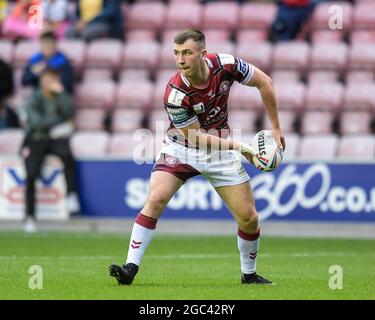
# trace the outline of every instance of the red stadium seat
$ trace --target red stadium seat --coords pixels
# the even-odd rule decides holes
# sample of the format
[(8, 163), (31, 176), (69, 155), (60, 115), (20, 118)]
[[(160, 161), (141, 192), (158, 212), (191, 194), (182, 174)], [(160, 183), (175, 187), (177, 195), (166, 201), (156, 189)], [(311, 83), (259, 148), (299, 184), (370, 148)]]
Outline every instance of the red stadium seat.
[(159, 67), (162, 68), (171, 68), (176, 67), (176, 62), (174, 54), (174, 46), (173, 42), (163, 42), (161, 46), (160, 53), (160, 58)]
[(14, 49), (13, 44), (10, 40), (0, 39), (0, 58), (6, 62), (10, 64), (12, 64), (13, 60), (13, 53)]
[(258, 88), (250, 87), (235, 83), (232, 87), (229, 97), (228, 102), (229, 108), (234, 109), (242, 109), (246, 110), (253, 109), (260, 111), (262, 110), (262, 100)]
[(267, 39), (268, 35), (268, 31), (266, 30), (237, 30), (236, 37), (237, 42), (238, 44), (248, 42), (246, 43), (255, 42), (265, 42)]
[(290, 41), (286, 42), (277, 43), (274, 48), (273, 53), (273, 69), (288, 69), (297, 70), (303, 72), (305, 71), (308, 65), (310, 57), (310, 48), (308, 43), (303, 41)]
[(346, 82), (347, 84), (352, 83), (362, 83), (371, 82), (375, 81), (375, 79), (374, 72), (368, 71), (348, 71), (346, 75)]
[(198, 3), (191, 3), (186, 2), (182, 3), (172, 3), (168, 6), (166, 14), (165, 23), (165, 29), (174, 29), (197, 28), (201, 28), (203, 13), (202, 5)]
[(339, 75), (337, 72), (333, 71), (310, 71), (308, 75), (308, 82), (309, 84), (316, 83), (324, 84), (328, 83), (337, 82), (339, 79)]
[(20, 41), (22, 42), (18, 42), (15, 46), (14, 53), (13, 65), (15, 68), (19, 68), (24, 67), (32, 56), (36, 53), (40, 51), (40, 46), (38, 42), (36, 41)]
[(154, 30), (159, 31), (162, 27), (165, 20), (166, 8), (164, 3), (158, 2), (146, 2), (142, 3), (135, 3), (130, 7), (128, 8), (127, 12), (126, 23), (127, 30), (142, 29)]
[(147, 81), (137, 82), (131, 81), (120, 82), (117, 88), (115, 103), (115, 108), (138, 108), (142, 109), (150, 107), (152, 97), (154, 88), (151, 82)]
[(326, 134), (332, 132), (332, 125), (334, 117), (333, 113), (326, 111), (309, 111), (304, 113), (302, 117), (301, 128), (301, 132), (304, 134)]
[[(280, 122), (282, 125), (283, 133), (290, 133), (294, 131), (294, 127), (296, 119), (296, 114), (294, 111), (286, 110), (279, 110), (279, 118)], [(267, 114), (264, 114), (263, 121), (263, 128), (266, 129), (271, 129), (271, 125), (268, 117)]]
[(217, 29), (234, 30), (237, 26), (239, 15), (240, 8), (236, 1), (224, 1), (220, 2), (210, 2), (205, 5), (203, 11), (203, 28), (208, 29)]
[(128, 30), (126, 33), (125, 37), (126, 41), (152, 41), (156, 40), (157, 33), (156, 30), (150, 29), (152, 30)]
[(163, 100), (164, 102), (164, 96), (167, 83), (168, 82), (158, 81), (155, 85), (151, 104), (153, 109), (159, 109), (164, 106)]
[(80, 74), (85, 66), (87, 49), (86, 43), (82, 40), (78, 39), (61, 39), (58, 43), (58, 48), (69, 58), (72, 63), (75, 70), (78, 74)]
[(373, 30), (367, 31), (369, 30), (357, 30), (351, 32), (350, 40), (351, 44), (362, 43), (375, 43), (375, 31)]
[(163, 108), (152, 110), (151, 111), (149, 115), (149, 129), (153, 131), (154, 132), (158, 131), (158, 133), (162, 133), (166, 131), (169, 127), (170, 125), (170, 121), (166, 111), (165, 112), (164, 106)]
[(366, 30), (370, 29), (374, 30), (375, 28), (375, 14), (374, 16), (375, 8), (375, 3), (373, 2), (363, 2), (365, 3), (360, 3), (356, 5), (354, 9), (353, 20), (353, 28), (359, 30)]
[(311, 70), (332, 70), (341, 71), (345, 70), (347, 66), (348, 56), (348, 46), (344, 43), (328, 44), (330, 43), (319, 43), (312, 46), (312, 50), (311, 57)]
[(137, 162), (141, 163), (144, 161), (151, 161), (154, 159), (155, 155), (153, 143), (153, 138), (150, 134), (149, 136), (146, 131), (138, 132), (132, 133), (114, 133), (111, 137), (109, 145), (109, 155), (113, 157), (118, 157), (131, 159)]
[(166, 86), (167, 83), (178, 71), (175, 66), (175, 68), (167, 69), (163, 69), (159, 70), (156, 74), (155, 81), (156, 79), (156, 86), (159, 84)]
[(342, 104), (344, 95), (344, 88), (342, 84), (338, 82), (328, 82), (323, 84), (318, 82), (313, 82), (307, 87), (306, 98), (305, 104), (307, 109), (322, 110), (338, 111)]
[(283, 161), (295, 160), (298, 156), (301, 138), (299, 134), (293, 133), (287, 133), (284, 135), (286, 143), (286, 148), (284, 152)]
[(79, 108), (101, 108), (110, 109), (113, 107), (115, 94), (115, 83), (112, 81), (87, 81), (89, 82), (84, 82), (76, 86), (75, 95), (75, 106)]
[(375, 71), (375, 43), (356, 43), (351, 46), (349, 54), (349, 68), (352, 70), (370, 70)]
[(346, 135), (341, 137), (338, 148), (338, 154), (339, 158), (343, 159), (358, 160), (364, 160), (373, 161), (375, 156), (375, 135)]
[(112, 116), (112, 131), (115, 132), (133, 132), (138, 129), (142, 127), (142, 122), (144, 115), (143, 111), (141, 110), (133, 109), (135, 110), (118, 109), (116, 110), (115, 110)]
[(257, 29), (268, 30), (274, 20), (276, 16), (277, 10), (277, 5), (273, 3), (245, 3), (240, 10), (240, 14), (238, 27), (241, 29)]
[(242, 133), (248, 133), (253, 132), (256, 130), (255, 123), (257, 119), (258, 115), (256, 111), (252, 110), (232, 110), (228, 115), (228, 122), (231, 129), (231, 131), (238, 130)]
[(209, 41), (211, 42), (206, 41), (206, 46), (209, 54), (210, 53), (221, 53), (230, 54), (234, 55), (235, 51), (235, 47), (232, 41), (224, 41), (226, 42), (220, 41)]
[(121, 66), (122, 58), (123, 45), (119, 40), (109, 39), (100, 39), (92, 42), (88, 45), (86, 61), (86, 67), (104, 67), (111, 68), (115, 71)]
[(77, 157), (97, 157), (106, 156), (108, 152), (109, 140), (109, 134), (104, 131), (82, 131), (80, 132), (76, 132), (72, 137), (71, 142), (71, 146), (73, 154)]
[(318, 43), (335, 43), (343, 41), (344, 35), (345, 34), (341, 31), (333, 30), (317, 30), (312, 32), (311, 36), (311, 40), (313, 44)]
[(309, 135), (302, 137), (300, 145), (300, 149), (299, 158), (304, 160), (317, 161), (315, 160), (327, 161), (334, 160), (337, 151), (338, 143), (338, 137), (333, 134), (324, 134), (322, 135)]
[(123, 53), (123, 67), (129, 69), (135, 68), (150, 69), (155, 69), (159, 61), (159, 55), (160, 45), (155, 41), (146, 42), (148, 41), (141, 42), (135, 41), (137, 42), (130, 42), (126, 43)]
[(217, 42), (221, 41), (225, 42), (229, 41), (231, 36), (231, 32), (228, 30), (203, 30), (203, 32), (205, 35), (206, 42)]
[(103, 109), (80, 109), (76, 111), (74, 122), (75, 122), (75, 127), (79, 130), (103, 130), (104, 128), (104, 122), (106, 114), (106, 111)]
[(161, 35), (161, 42), (162, 44), (166, 43), (170, 43), (173, 47), (174, 41), (174, 39), (178, 32), (182, 30), (178, 29), (166, 29), (168, 30), (164, 30)]
[(123, 70), (122, 70), (119, 76), (119, 80), (120, 82), (127, 81), (148, 81), (150, 78), (150, 74), (148, 70), (144, 69), (125, 69)]
[[(338, 22), (334, 15), (342, 12), (342, 26), (345, 31), (351, 30), (352, 23), (353, 11), (352, 6), (350, 3), (343, 1), (328, 1), (330, 2), (320, 3), (315, 9), (312, 18), (311, 26), (313, 30), (319, 29), (332, 30)], [(340, 11), (336, 10), (339, 9)]]
[(274, 83), (278, 83), (278, 82), (282, 83), (287, 82), (297, 82), (301, 79), (299, 79), (299, 74), (297, 71), (289, 70), (276, 70), (271, 73), (271, 77)]
[(267, 72), (270, 70), (272, 61), (272, 44), (269, 42), (244, 42), (238, 44), (236, 48), (235, 54), (239, 57), (261, 69)]
[(306, 92), (306, 86), (302, 83), (275, 83), (274, 85), (279, 108), (282, 109), (300, 111), (304, 105)]
[(340, 119), (340, 130), (341, 134), (363, 134), (370, 133), (371, 113), (366, 111), (346, 111), (341, 114)]
[(14, 156), (18, 155), (21, 146), (24, 138), (24, 130), (22, 129), (3, 129), (1, 130), (0, 131), (0, 156)]
[(345, 93), (344, 102), (344, 108), (353, 110), (375, 110), (375, 83), (352, 83), (347, 86)]
[(111, 69), (101, 68), (94, 68), (92, 69), (87, 69), (84, 71), (83, 78), (83, 82), (94, 81), (111, 81), (113, 76), (112, 71)]

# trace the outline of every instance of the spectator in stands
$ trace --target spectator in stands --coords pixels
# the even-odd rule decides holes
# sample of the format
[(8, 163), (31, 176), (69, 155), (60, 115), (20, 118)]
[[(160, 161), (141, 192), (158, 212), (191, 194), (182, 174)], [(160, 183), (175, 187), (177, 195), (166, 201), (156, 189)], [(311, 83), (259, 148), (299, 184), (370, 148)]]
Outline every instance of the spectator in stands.
[(16, 128), (20, 127), (18, 117), (16, 113), (6, 104), (6, 99), (12, 95), (14, 91), (14, 85), (12, 67), (0, 59), (0, 130), (6, 128)]
[(22, 78), (22, 85), (29, 86), (38, 87), (39, 83), (39, 76), (47, 67), (55, 70), (59, 73), (62, 84), (63, 83), (65, 90), (71, 93), (73, 92), (74, 78), (74, 73), (73, 68), (68, 58), (61, 52), (57, 50), (57, 39), (54, 33), (50, 32), (45, 32), (40, 36), (41, 51), (32, 56), (25, 69)]
[(16, 40), (20, 38), (36, 39), (40, 32), (40, 27), (34, 22), (37, 22), (37, 17), (35, 17), (39, 12), (36, 6), (40, 5), (40, 0), (18, 0), (15, 5), (9, 17), (5, 19), (2, 31), (3, 35), (9, 38)]
[(22, 154), (24, 158), (27, 176), (26, 181), (26, 212), (27, 218), (25, 224), (25, 232), (32, 232), (36, 230), (34, 219), (35, 213), (35, 182), (40, 172), (44, 158), (49, 154), (53, 154), (61, 158), (64, 164), (64, 171), (67, 183), (67, 190), (68, 196), (67, 201), (69, 213), (80, 211), (76, 192), (75, 163), (71, 151), (69, 143), (69, 138), (73, 131), (72, 121), (74, 114), (73, 100), (71, 95), (65, 91), (58, 74), (54, 69), (47, 68), (40, 74), (40, 89), (36, 90), (29, 98), (26, 104), (25, 109), (27, 116), (25, 131), (25, 140), (23, 146)]
[(123, 39), (123, 17), (120, 3), (116, 0), (80, 0), (77, 7), (76, 17), (76, 21), (68, 31), (66, 35), (68, 38), (81, 37), (87, 41), (99, 38), (117, 38), (121, 40)]
[(277, 15), (271, 27), (271, 31), (270, 38), (274, 41), (282, 41), (294, 39), (300, 30), (304, 22), (308, 20), (312, 13), (315, 5), (315, 2), (311, 0), (283, 0), (279, 3), (279, 7)]
[(54, 32), (58, 38), (62, 38), (65, 34), (69, 26), (68, 15), (68, 4), (67, 0), (42, 0), (43, 24), (43, 31), (49, 31)]

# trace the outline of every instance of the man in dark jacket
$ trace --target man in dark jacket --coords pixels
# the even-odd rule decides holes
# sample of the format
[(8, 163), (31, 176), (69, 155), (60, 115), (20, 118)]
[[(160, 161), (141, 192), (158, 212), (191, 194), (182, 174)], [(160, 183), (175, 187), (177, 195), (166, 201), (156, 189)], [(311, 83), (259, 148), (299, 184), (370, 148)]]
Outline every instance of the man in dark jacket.
[(53, 32), (45, 32), (40, 36), (41, 51), (32, 56), (25, 69), (22, 78), (22, 85), (37, 87), (39, 86), (39, 77), (42, 71), (48, 68), (52, 69), (58, 72), (61, 81), (66, 91), (70, 93), (73, 93), (74, 77), (74, 70), (68, 58), (61, 52), (57, 50), (57, 39)]
[(25, 109), (27, 116), (25, 132), (25, 140), (22, 154), (24, 158), (27, 176), (26, 181), (26, 212), (27, 218), (25, 224), (25, 232), (34, 232), (36, 229), (34, 220), (35, 212), (35, 182), (40, 173), (44, 158), (49, 154), (57, 155), (64, 162), (64, 171), (67, 183), (67, 191), (68, 195), (67, 202), (69, 211), (74, 212), (79, 211), (78, 199), (76, 193), (75, 168), (75, 163), (69, 145), (69, 138), (73, 130), (72, 121), (74, 115), (73, 102), (72, 96), (64, 90), (63, 86), (56, 71), (52, 69), (45, 69), (40, 76), (40, 86), (27, 101)]

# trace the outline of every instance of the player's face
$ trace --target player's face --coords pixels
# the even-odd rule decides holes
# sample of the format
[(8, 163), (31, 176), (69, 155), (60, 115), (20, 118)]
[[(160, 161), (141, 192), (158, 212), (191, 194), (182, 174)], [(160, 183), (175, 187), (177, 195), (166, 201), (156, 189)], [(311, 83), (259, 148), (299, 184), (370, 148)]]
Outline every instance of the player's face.
[(198, 72), (206, 52), (204, 48), (202, 48), (200, 44), (189, 38), (185, 43), (181, 44), (174, 44), (174, 54), (177, 67), (180, 71), (185, 77), (191, 77)]

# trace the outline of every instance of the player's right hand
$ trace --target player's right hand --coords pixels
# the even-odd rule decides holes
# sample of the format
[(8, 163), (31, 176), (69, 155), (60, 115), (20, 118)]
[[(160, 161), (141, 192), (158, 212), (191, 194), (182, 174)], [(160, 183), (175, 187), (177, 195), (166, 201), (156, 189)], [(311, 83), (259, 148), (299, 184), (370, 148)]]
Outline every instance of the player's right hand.
[(254, 148), (250, 145), (245, 143), (241, 143), (240, 146), (240, 151), (243, 156), (252, 164), (254, 164), (253, 162), (253, 158), (255, 157), (259, 158), (257, 157), (259, 156)]

